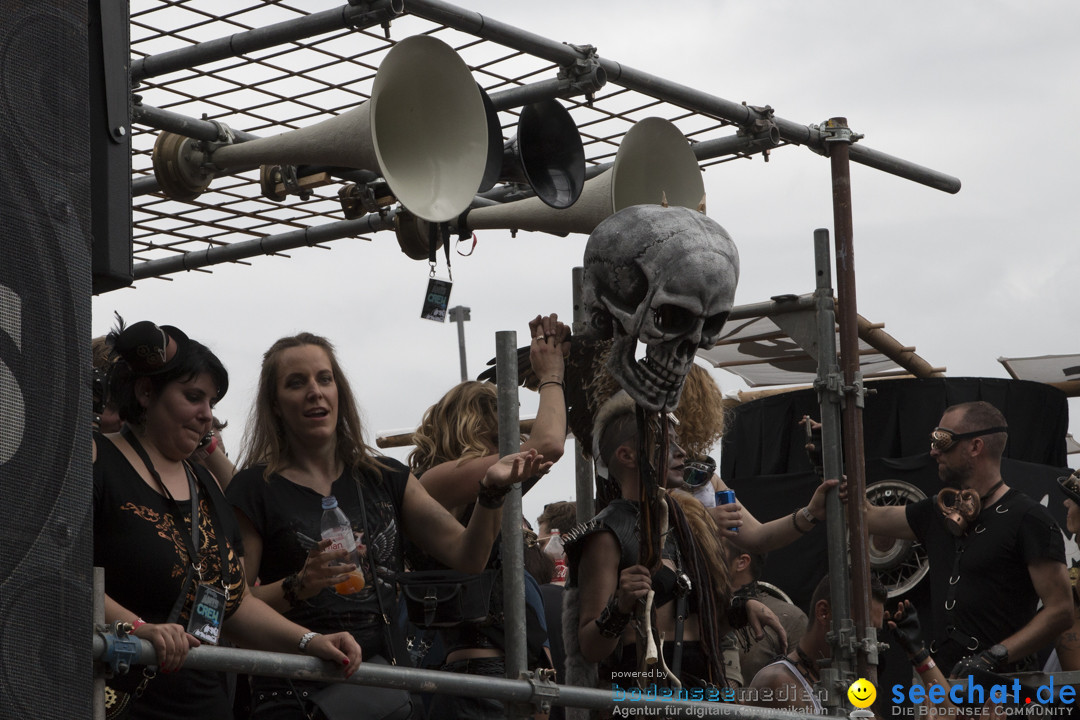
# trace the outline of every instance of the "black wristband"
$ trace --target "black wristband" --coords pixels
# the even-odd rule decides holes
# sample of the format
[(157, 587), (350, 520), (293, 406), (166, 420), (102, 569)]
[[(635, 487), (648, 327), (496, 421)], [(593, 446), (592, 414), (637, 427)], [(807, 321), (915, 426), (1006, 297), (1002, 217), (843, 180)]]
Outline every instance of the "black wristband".
[(748, 597), (737, 595), (730, 600), (727, 616), (729, 626), (733, 629), (740, 629), (747, 626), (749, 622), (747, 606)]
[(924, 648), (917, 652), (911, 659), (911, 664), (916, 667), (919, 667), (930, 655), (929, 649)]
[(298, 573), (293, 573), (282, 580), (282, 590), (285, 601), (292, 607), (296, 607), (300, 601), (298, 594), (301, 582)]
[(497, 487), (486, 486), (481, 478), (478, 482), (480, 488), (477, 497), (477, 503), (482, 507), (490, 509), (497, 509), (502, 507), (504, 503), (506, 495), (510, 492), (511, 486)]
[(609, 639), (619, 637), (628, 624), (632, 616), (631, 614), (622, 612), (618, 607), (616, 596), (612, 595), (599, 617), (594, 621), (598, 629), (601, 636)]

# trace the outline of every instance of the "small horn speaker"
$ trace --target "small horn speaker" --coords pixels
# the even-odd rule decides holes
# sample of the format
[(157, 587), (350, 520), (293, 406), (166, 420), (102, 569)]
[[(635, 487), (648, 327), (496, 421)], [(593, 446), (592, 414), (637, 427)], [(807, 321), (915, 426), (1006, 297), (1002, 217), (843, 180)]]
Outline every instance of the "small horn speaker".
[(457, 223), (460, 229), (508, 229), (545, 232), (556, 234), (579, 233), (588, 234), (604, 219), (623, 208), (639, 204), (660, 204), (665, 197), (669, 205), (700, 209), (704, 195), (704, 185), (697, 159), (684, 135), (669, 121), (659, 118), (647, 118), (638, 122), (625, 134), (611, 168), (585, 183), (579, 199), (571, 207), (562, 210), (551, 207), (539, 198), (534, 198), (472, 209)]
[(274, 164), (321, 165), (378, 170), (400, 203), (416, 216), (432, 222), (444, 222), (456, 217), (468, 207), (483, 177), (487, 159), (488, 128), (483, 99), (469, 69), (453, 49), (431, 36), (419, 35), (401, 40), (387, 53), (376, 74), (370, 99), (352, 110), (312, 126), (253, 141), (224, 145), (205, 153), (197, 141), (163, 132), (154, 147), (154, 172), (165, 193), (173, 199), (192, 199), (207, 188), (214, 175), (207, 165), (219, 168), (243, 168)]
[(569, 112), (556, 100), (550, 99), (526, 105), (521, 109), (515, 137), (503, 144), (497, 114), (488, 99), (485, 103), (488, 113), (488, 129), (495, 137), (495, 143), (489, 142), (489, 152), (495, 151), (499, 156), (488, 158), (488, 169), (478, 191), (483, 192), (490, 189), (499, 181), (528, 184), (543, 203), (553, 208), (562, 209), (572, 206), (579, 199), (585, 180), (585, 155), (579, 132)]

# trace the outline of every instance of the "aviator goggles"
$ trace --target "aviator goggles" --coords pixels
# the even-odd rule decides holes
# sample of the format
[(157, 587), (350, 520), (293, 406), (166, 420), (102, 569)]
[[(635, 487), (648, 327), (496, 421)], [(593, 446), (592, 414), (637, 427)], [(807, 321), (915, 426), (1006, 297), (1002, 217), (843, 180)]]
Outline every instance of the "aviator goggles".
[(691, 488), (698, 488), (711, 480), (715, 472), (716, 466), (715, 461), (711, 458), (707, 457), (702, 461), (688, 461), (684, 463), (684, 476), (683, 480), (686, 485)]
[(932, 450), (936, 450), (943, 453), (948, 451), (954, 447), (959, 441), (1001, 432), (1007, 432), (1008, 428), (1004, 426), (997, 426), (980, 430), (961, 433), (956, 433), (953, 431), (945, 428), (939, 427), (934, 428), (930, 435), (930, 445)]

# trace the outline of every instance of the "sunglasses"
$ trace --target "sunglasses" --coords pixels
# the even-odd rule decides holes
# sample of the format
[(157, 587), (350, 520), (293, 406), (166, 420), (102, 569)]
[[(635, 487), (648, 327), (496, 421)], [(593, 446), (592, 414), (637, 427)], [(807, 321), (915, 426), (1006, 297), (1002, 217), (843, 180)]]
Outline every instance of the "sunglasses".
[(945, 428), (939, 427), (934, 428), (930, 435), (930, 443), (931, 449), (940, 452), (946, 452), (953, 448), (959, 441), (1001, 432), (1007, 432), (1007, 427), (1003, 426), (998, 426), (980, 430), (961, 433), (956, 433), (953, 431)]
[(683, 481), (688, 487), (695, 488), (699, 487), (710, 481), (715, 472), (716, 466), (715, 461), (708, 457), (703, 461), (688, 461), (684, 463), (684, 476)]

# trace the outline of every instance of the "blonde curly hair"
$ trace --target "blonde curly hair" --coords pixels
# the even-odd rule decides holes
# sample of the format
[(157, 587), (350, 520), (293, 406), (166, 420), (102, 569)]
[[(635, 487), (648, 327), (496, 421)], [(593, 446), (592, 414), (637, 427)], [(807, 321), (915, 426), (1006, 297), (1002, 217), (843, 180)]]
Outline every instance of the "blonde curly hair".
[(409, 466), (416, 476), (443, 462), (465, 460), (493, 454), (498, 443), (498, 408), (496, 387), (490, 383), (477, 381), (466, 381), (455, 386), (425, 412), (420, 425), (413, 434), (415, 448), (409, 455)]

